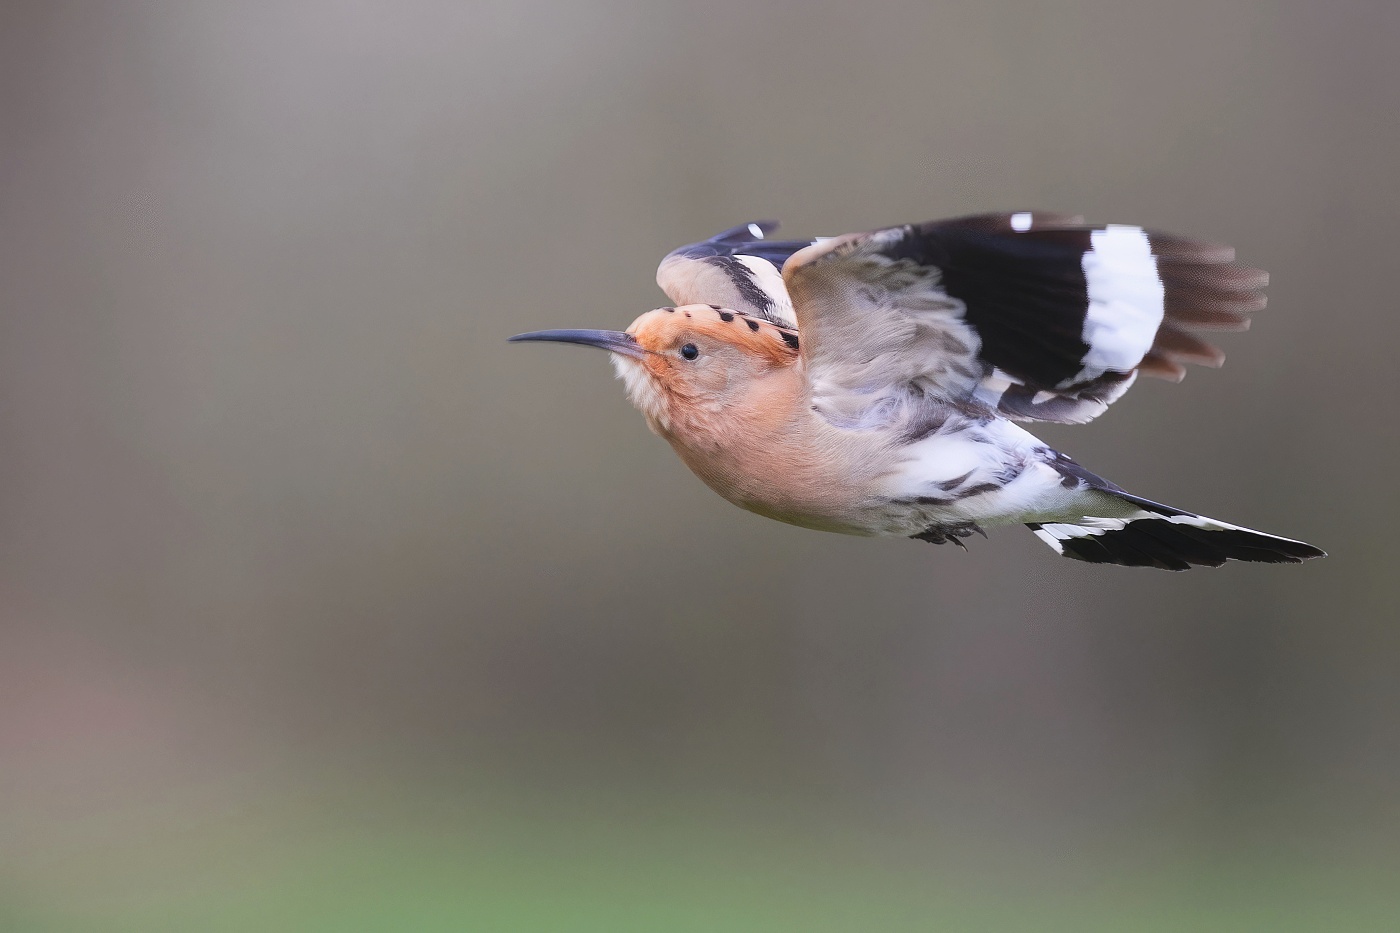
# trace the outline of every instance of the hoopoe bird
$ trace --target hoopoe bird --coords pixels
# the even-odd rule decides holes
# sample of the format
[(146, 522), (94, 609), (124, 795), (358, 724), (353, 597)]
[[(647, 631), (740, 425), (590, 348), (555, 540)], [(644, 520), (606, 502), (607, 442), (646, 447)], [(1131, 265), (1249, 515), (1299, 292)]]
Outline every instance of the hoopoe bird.
[(516, 335), (511, 341), (556, 341), (607, 349), (632, 403), (700, 479), (731, 503), (766, 517), (807, 528), (863, 536), (891, 535), (957, 545), (988, 527), (1023, 523), (1059, 554), (1082, 561), (1178, 570), (1237, 561), (1294, 563), (1326, 554), (1309, 544), (1233, 525), (1132, 495), (1040, 441), (1016, 422), (1088, 423), (1127, 391), (1139, 373), (1180, 382), (1187, 362), (1220, 366), (1224, 353), (1199, 337), (1201, 330), (1247, 330), (1251, 313), (1264, 307), (1267, 273), (1234, 264), (1234, 250), (1126, 225), (1088, 225), (1081, 218), (1042, 211), (971, 216), (807, 241), (768, 241), (776, 222), (748, 223), (672, 252), (659, 264), (657, 283), (675, 304), (641, 314), (627, 330), (549, 330)]

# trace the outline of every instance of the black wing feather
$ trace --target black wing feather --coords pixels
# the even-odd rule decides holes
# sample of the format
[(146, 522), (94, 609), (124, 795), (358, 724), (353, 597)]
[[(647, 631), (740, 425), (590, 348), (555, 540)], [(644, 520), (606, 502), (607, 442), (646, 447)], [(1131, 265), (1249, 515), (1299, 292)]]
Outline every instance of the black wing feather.
[(1129, 226), (1089, 225), (1070, 215), (1023, 212), (979, 215), (886, 229), (843, 240), (835, 249), (799, 257), (799, 264), (861, 254), (936, 274), (943, 290), (965, 307), (964, 318), (979, 338), (978, 358), (986, 367), (985, 381), (973, 394), (1011, 418), (1070, 422), (1091, 420), (1128, 389), (1138, 371), (1179, 381), (1188, 362), (1219, 366), (1224, 353), (1198, 336), (1203, 329), (1242, 330), (1248, 326), (1248, 314), (1263, 307), (1267, 274), (1233, 264), (1232, 249)]

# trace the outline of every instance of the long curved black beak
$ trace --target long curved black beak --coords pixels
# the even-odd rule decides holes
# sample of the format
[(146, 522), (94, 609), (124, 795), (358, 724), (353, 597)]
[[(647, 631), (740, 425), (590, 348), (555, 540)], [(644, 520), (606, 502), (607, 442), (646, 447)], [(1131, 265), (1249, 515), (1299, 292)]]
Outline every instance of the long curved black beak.
[(541, 341), (571, 343), (597, 347), (606, 350), (639, 359), (643, 358), (647, 351), (641, 347), (631, 335), (625, 332), (601, 330), (577, 329), (561, 329), (524, 333), (510, 337), (509, 342)]

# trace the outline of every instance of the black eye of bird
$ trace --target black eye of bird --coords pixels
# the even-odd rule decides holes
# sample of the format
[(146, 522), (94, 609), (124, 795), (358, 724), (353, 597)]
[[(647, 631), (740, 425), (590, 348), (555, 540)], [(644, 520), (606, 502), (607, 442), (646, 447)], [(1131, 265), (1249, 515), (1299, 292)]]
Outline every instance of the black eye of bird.
[(695, 360), (699, 354), (698, 348), (694, 344), (688, 343), (680, 347), (680, 355), (687, 360)]

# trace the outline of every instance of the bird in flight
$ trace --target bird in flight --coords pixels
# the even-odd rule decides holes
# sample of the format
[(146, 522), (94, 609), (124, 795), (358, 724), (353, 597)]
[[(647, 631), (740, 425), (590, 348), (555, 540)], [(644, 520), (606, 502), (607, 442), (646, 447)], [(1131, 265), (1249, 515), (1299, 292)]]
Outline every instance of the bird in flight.
[(863, 536), (902, 536), (964, 546), (963, 539), (988, 527), (1022, 523), (1059, 554), (1082, 561), (1177, 570), (1232, 560), (1281, 563), (1326, 556), (1310, 544), (1233, 525), (1130, 494), (1037, 439), (1017, 422), (1088, 423), (1124, 394), (1140, 373), (1179, 382), (1188, 363), (1220, 366), (1223, 352), (1200, 338), (1203, 330), (1244, 330), (1263, 303), (1267, 274), (1235, 264), (1233, 250), (1127, 225), (1089, 225), (1077, 217), (1041, 211), (970, 216), (806, 241), (768, 240), (777, 223), (750, 222), (670, 253), (661, 261), (656, 280), (675, 305), (643, 313), (627, 330), (548, 330), (517, 335), (510, 340), (575, 343), (607, 349), (633, 403), (693, 472), (725, 499), (755, 513), (802, 527)]

